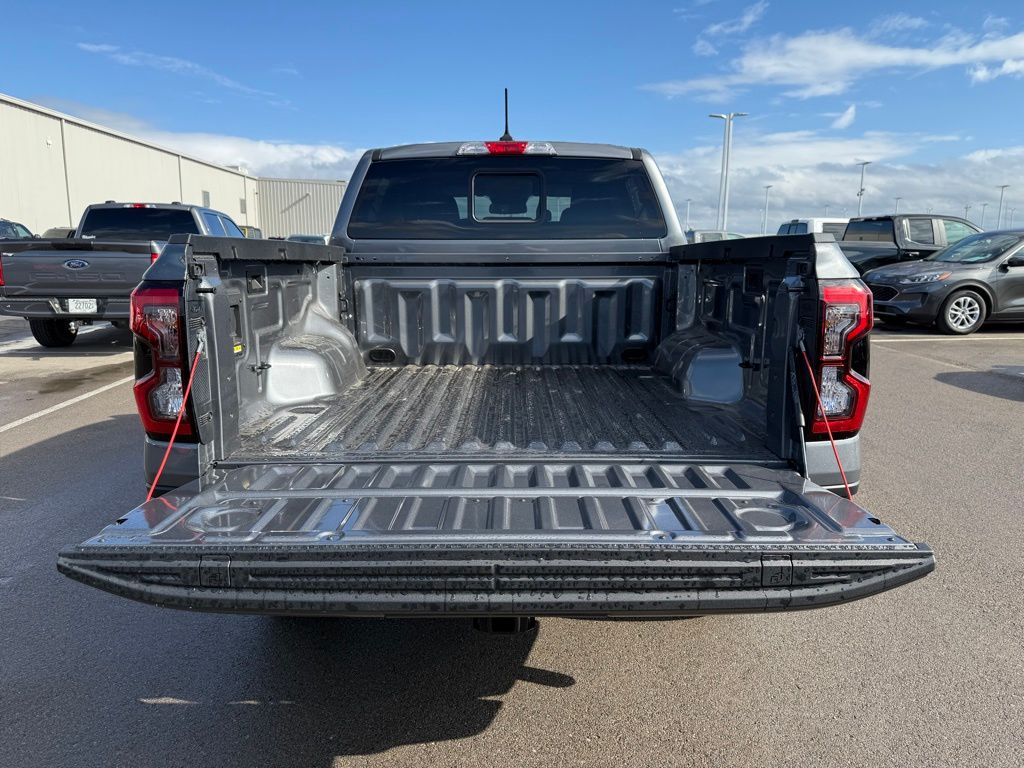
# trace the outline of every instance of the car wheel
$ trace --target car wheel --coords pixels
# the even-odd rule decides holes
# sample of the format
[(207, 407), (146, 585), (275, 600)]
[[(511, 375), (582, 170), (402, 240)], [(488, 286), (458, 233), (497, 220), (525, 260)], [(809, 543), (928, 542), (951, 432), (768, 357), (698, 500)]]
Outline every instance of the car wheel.
[(953, 293), (945, 302), (937, 319), (937, 327), (945, 333), (964, 335), (972, 333), (981, 327), (985, 319), (985, 302), (977, 292), (969, 290), (961, 290)]
[(54, 319), (31, 319), (29, 323), (32, 334), (38, 343), (45, 347), (68, 347), (75, 341), (77, 334), (77, 327), (71, 321)]

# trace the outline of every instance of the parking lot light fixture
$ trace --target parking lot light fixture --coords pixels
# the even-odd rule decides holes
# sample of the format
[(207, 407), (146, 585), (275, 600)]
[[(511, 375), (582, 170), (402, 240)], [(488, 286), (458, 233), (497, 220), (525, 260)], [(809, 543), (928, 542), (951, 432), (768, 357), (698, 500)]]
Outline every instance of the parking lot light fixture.
[(1005, 191), (1010, 185), (1005, 184), (1003, 185), (999, 185), (1000, 194), (997, 215), (997, 219), (996, 230), (1001, 229), (1002, 225), (1003, 206)]
[(970, 203), (965, 203), (964, 208), (964, 219), (968, 219), (969, 221), (969, 217), (968, 215), (971, 208), (972, 207)]
[(986, 211), (988, 204), (988, 202), (981, 204), (982, 211), (979, 225), (984, 231), (985, 223)]
[(708, 117), (724, 120), (724, 128), (720, 186), (717, 229), (724, 232), (727, 228), (729, 189), (729, 177), (732, 137), (732, 122), (737, 117), (747, 116), (748, 113), (737, 112), (724, 114), (714, 113)]
[(1016, 208), (1008, 208), (1008, 228), (1013, 228), (1014, 215)]
[(763, 213), (762, 217), (761, 232), (762, 235), (766, 234), (769, 199), (769, 192), (773, 185), (764, 185), (765, 195), (765, 199)]
[(858, 164), (861, 168), (859, 189), (857, 194), (858, 200), (858, 217), (862, 216), (863, 204), (863, 198), (865, 190), (864, 184), (865, 178), (865, 169), (868, 164), (871, 164), (871, 161), (863, 161)]
[(690, 211), (692, 199), (688, 198), (685, 201), (686, 205), (685, 212), (685, 216), (684, 231), (688, 231), (690, 228)]

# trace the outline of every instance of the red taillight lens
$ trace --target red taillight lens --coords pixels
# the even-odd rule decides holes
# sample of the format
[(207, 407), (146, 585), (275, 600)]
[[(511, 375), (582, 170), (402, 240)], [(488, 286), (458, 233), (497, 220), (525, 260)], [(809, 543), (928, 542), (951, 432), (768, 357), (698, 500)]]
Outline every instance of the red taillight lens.
[(514, 141), (495, 141), (491, 142), (484, 142), (488, 152), (494, 155), (523, 154), (526, 152), (528, 142)]
[[(179, 412), (184, 408), (183, 387), (184, 372), (181, 351), (182, 334), (181, 295), (177, 289), (139, 286), (131, 295), (131, 329), (150, 351), (151, 370), (135, 382), (134, 391), (137, 407), (147, 434), (160, 437), (170, 435)], [(193, 434), (191, 420), (187, 417), (183, 418), (177, 435), (187, 437)]]
[(854, 351), (859, 342), (865, 338), (873, 324), (873, 309), (870, 291), (859, 280), (845, 281), (823, 281), (820, 292), (822, 304), (822, 332), (819, 351), (820, 361), (818, 379), (822, 408), (816, 407), (810, 430), (815, 434), (827, 434), (829, 426), (833, 434), (857, 432), (862, 426), (870, 393), (870, 384), (864, 373), (854, 369)]
[(152, 251), (150, 255), (150, 257), (151, 263), (155, 262), (159, 257), (161, 252), (157, 251)]

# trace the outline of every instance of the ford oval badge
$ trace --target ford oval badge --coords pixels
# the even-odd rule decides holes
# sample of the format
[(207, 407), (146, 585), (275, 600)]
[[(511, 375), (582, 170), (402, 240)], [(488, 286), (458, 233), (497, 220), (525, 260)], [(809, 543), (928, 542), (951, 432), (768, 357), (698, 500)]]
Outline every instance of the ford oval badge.
[(70, 259), (64, 262), (64, 266), (69, 269), (73, 269), (76, 270), (85, 268), (89, 266), (89, 262), (82, 259)]

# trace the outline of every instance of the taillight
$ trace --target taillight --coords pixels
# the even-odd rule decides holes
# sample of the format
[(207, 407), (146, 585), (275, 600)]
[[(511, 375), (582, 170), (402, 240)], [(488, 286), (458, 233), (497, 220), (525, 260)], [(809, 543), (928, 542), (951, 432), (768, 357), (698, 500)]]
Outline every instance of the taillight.
[(151, 263), (155, 262), (159, 257), (161, 252), (154, 250), (152, 251), (151, 252), (150, 257)]
[[(144, 352), (149, 354), (151, 366), (148, 372), (135, 382), (134, 391), (137, 407), (146, 432), (157, 437), (170, 436), (179, 412), (184, 408), (183, 395), (184, 366), (182, 353), (183, 327), (180, 290), (173, 288), (140, 286), (131, 294), (131, 331), (143, 342)], [(186, 413), (178, 431), (178, 437), (193, 436), (192, 424)]]
[(827, 434), (830, 427), (833, 434), (857, 432), (862, 426), (870, 393), (870, 384), (867, 378), (866, 354), (861, 353), (873, 323), (872, 293), (859, 280), (821, 281), (822, 329), (819, 350), (819, 366), (818, 379), (822, 408), (816, 407), (810, 430), (815, 434)]

